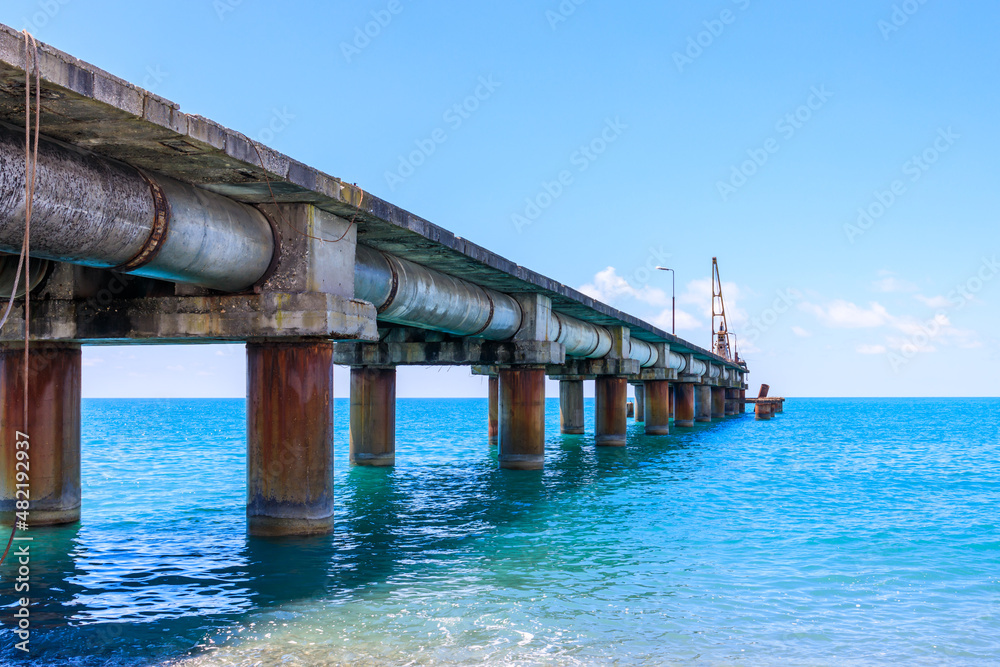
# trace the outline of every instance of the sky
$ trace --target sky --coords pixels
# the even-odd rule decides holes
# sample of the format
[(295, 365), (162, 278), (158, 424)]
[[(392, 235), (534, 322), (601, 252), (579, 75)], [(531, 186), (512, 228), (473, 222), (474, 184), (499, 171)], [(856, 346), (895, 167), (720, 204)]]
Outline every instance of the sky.
[[(730, 327), (751, 370), (751, 387), (764, 381), (783, 396), (996, 396), (1000, 290), (997, 166), (1000, 149), (1000, 51), (995, 38), (1000, 12), (996, 2), (925, 0), (606, 2), (595, 0), (489, 2), (176, 0), (135, 3), (74, 0), (4, 0), (0, 20), (95, 65), (366, 190), (508, 258), (669, 330), (671, 275), (650, 268), (669, 265), (676, 273), (677, 334), (704, 347), (710, 346), (710, 259), (718, 257)], [(85, 347), (83, 392), (87, 396), (245, 396), (245, 359), (241, 345)], [(465, 368), (399, 370), (398, 396), (485, 396), (485, 383)], [(336, 395), (348, 396), (348, 372), (337, 369)]]

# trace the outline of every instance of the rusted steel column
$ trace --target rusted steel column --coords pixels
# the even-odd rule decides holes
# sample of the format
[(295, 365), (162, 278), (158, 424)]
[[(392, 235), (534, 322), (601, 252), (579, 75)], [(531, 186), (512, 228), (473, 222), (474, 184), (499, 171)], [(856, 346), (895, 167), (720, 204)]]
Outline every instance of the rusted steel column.
[(498, 376), (491, 375), (488, 379), (488, 441), (491, 446), (497, 445), (499, 429), (498, 421), (499, 385), (499, 380)]
[(725, 387), (711, 387), (712, 406), (711, 415), (713, 419), (723, 418), (725, 415)]
[(634, 385), (635, 399), (635, 421), (640, 422), (645, 422), (645, 400), (644, 385)]
[(669, 435), (669, 382), (662, 380), (655, 381), (645, 381), (644, 394), (646, 401), (646, 410), (645, 433), (649, 435)]
[[(24, 510), (15, 503), (28, 498), (28, 524), (34, 526), (73, 523), (80, 519), (81, 493), (80, 450), (81, 424), (81, 351), (79, 345), (55, 343), (31, 343), (28, 362), (29, 384), (27, 439), (17, 436), (18, 431), (24, 432), (24, 387), (23, 382), (24, 346), (0, 345), (0, 477), (0, 522), (11, 524), (15, 518), (14, 512)], [(18, 446), (18, 441), (27, 442), (27, 447)], [(24, 473), (19, 481), (17, 473)]]
[(625, 377), (607, 376), (598, 376), (596, 380), (595, 403), (595, 441), (597, 446), (626, 446), (627, 419), (626, 415), (627, 381)]
[(783, 398), (776, 401), (772, 404), (773, 409), (773, 413), (783, 413), (783, 406), (784, 400)]
[(268, 536), (301, 535), (331, 532), (333, 528), (334, 491), (333, 486), (334, 461), (333, 436), (333, 344), (328, 341), (304, 341), (247, 343), (248, 405), (248, 453), (247, 457), (248, 501), (247, 505), (248, 529), (251, 535)]
[(350, 393), (350, 460), (352, 464), (366, 466), (392, 466), (395, 462), (395, 412), (396, 368), (364, 367), (352, 367)]
[(584, 398), (583, 381), (575, 379), (571, 380), (562, 379), (559, 383), (560, 391), (560, 425), (562, 434), (581, 434), (585, 433), (584, 424)]
[(695, 408), (695, 422), (711, 422), (712, 418), (712, 387), (708, 385), (696, 385), (695, 390), (696, 395)]
[(673, 385), (674, 391), (674, 400), (675, 416), (674, 423), (675, 427), (693, 427), (695, 418), (695, 385), (691, 383), (678, 383)]
[(540, 469), (544, 466), (545, 414), (545, 373), (543, 368), (501, 368), (499, 375), (499, 432), (498, 439), (500, 467), (505, 469), (532, 470)]
[(755, 403), (755, 420), (767, 420), (771, 419), (771, 406), (769, 402), (765, 401), (759, 401)]

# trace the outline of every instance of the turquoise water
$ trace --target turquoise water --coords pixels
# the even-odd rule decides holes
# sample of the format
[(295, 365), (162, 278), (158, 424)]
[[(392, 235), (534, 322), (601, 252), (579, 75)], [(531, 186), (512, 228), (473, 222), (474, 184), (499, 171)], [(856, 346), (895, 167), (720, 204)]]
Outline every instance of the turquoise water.
[[(548, 401), (546, 468), (542, 473), (501, 471), (485, 439), (486, 400), (399, 400), (396, 468), (352, 470), (347, 462), (347, 402), (337, 401), (336, 531), (331, 537), (269, 541), (245, 536), (245, 409), (243, 400), (85, 400), (83, 423), (84, 514), (79, 526), (33, 530), (32, 657), (37, 664), (124, 665), (552, 664), (991, 664), (1000, 663), (1000, 399), (793, 400), (769, 423), (738, 416), (666, 437), (646, 437), (631, 419), (629, 447), (597, 450), (590, 436), (559, 436), (557, 402)], [(0, 661), (18, 660), (11, 633), (12, 567), (0, 567)]]

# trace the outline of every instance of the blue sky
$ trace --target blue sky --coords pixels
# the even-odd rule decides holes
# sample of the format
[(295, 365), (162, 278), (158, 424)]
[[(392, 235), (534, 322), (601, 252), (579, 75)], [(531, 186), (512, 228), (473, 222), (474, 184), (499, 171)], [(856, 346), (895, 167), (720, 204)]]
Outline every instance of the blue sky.
[[(995, 395), (1000, 293), (997, 168), (1000, 53), (995, 38), (1000, 9), (994, 2), (847, 0), (836, 3), (741, 0), (690, 3), (545, 1), (517, 3), (309, 2), (266, 3), (249, 0), (180, 0), (142, 3), (71, 0), (5, 1), (0, 20), (150, 90), (380, 196), (530, 268), (669, 328), (670, 275), (645, 268), (663, 263), (677, 270), (678, 334), (707, 347), (710, 258), (719, 257), (730, 321), (757, 382), (788, 396)], [(86, 348), (83, 392), (88, 396), (241, 396), (246, 388), (240, 346)], [(401, 369), (399, 395), (484, 395), (483, 383), (465, 370)], [(338, 373), (338, 395), (347, 396), (347, 372)]]

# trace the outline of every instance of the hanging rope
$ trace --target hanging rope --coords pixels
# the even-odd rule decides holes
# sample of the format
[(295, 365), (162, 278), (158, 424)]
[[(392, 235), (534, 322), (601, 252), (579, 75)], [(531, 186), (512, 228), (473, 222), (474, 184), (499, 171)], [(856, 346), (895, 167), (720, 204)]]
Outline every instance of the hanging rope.
[[(6, 310), (0, 323), (1, 328), (6, 321), (17, 292), (22, 265), (23, 266), (25, 290), (24, 299), (24, 318), (23, 405), (23, 432), (28, 433), (29, 378), (30, 298), (30, 227), (37, 170), (41, 103), (40, 88), (40, 71), (37, 41), (28, 31), (24, 29), (25, 113), (25, 224), (23, 242), (13, 288)], [(0, 565), (4, 562), (17, 530), (16, 516), (8, 543), (0, 559)], [(35, 76), (35, 96), (34, 123), (32, 123), (31, 86), (31, 71), (33, 65)], [(32, 138), (32, 124), (35, 132)]]

